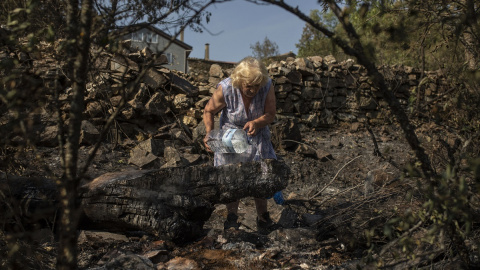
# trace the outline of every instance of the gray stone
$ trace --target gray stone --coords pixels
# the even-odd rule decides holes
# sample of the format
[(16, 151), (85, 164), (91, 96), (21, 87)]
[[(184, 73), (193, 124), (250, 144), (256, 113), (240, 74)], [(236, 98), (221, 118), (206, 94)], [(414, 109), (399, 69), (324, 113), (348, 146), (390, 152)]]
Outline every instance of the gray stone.
[(87, 104), (85, 113), (90, 117), (97, 117), (102, 116), (104, 112), (101, 103), (98, 101), (92, 101)]
[(163, 116), (170, 110), (166, 105), (166, 101), (164, 95), (160, 92), (156, 92), (145, 105), (145, 109), (143, 112), (144, 115), (148, 115)]
[(38, 135), (39, 141), (37, 142), (39, 145), (53, 147), (58, 145), (58, 127), (57, 125), (53, 125), (51, 126), (47, 126), (41, 131), (39, 137)]
[(272, 134), (272, 142), (276, 148), (284, 149), (288, 149), (298, 145), (298, 143), (302, 141), (302, 138), (300, 130), (296, 122), (289, 119), (282, 119), (276, 123), (271, 126)]
[(193, 85), (188, 81), (182, 77), (178, 76), (172, 72), (169, 75), (170, 86), (175, 92), (182, 93), (190, 97), (197, 96), (198, 96), (199, 92), (199, 89)]
[(176, 95), (173, 102), (174, 108), (176, 110), (185, 110), (191, 107), (193, 103), (193, 100), (186, 95), (184, 94), (179, 94), (177, 95)]
[(94, 125), (88, 121), (84, 120), (81, 124), (80, 139), (80, 143), (84, 144), (91, 145), (95, 144), (99, 139), (100, 135), (100, 133)]
[(158, 157), (147, 151), (139, 147), (136, 147), (130, 151), (130, 157), (128, 161), (129, 164), (133, 164), (141, 168), (147, 168), (151, 167), (158, 158)]
[(125, 235), (121, 234), (114, 233), (102, 231), (92, 231), (82, 230), (79, 235), (78, 238), (78, 244), (97, 243), (114, 243), (129, 242), (129, 240)]
[(152, 262), (148, 259), (142, 256), (137, 255), (133, 254), (123, 254), (109, 261), (105, 265), (105, 269), (108, 270), (126, 269), (145, 270), (156, 270), (156, 268)]
[(146, 72), (143, 78), (142, 77), (142, 82), (149, 86), (149, 87), (153, 89), (157, 89), (163, 86), (168, 81), (166, 77), (161, 73), (155, 69), (151, 68), (146, 71)]
[(162, 156), (164, 151), (164, 144), (163, 140), (153, 139), (146, 139), (148, 140), (141, 141), (138, 145), (137, 147), (144, 150), (157, 156)]
[(209, 71), (209, 75), (212, 77), (221, 78), (223, 78), (223, 71), (220, 65), (216, 64), (212, 64), (210, 67)]

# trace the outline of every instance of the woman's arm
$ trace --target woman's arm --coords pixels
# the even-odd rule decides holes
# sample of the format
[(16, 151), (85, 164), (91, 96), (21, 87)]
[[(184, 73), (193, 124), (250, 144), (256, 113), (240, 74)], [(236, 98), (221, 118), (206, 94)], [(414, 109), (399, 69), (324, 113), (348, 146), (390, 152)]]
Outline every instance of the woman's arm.
[(265, 102), (264, 110), (264, 114), (260, 117), (254, 120), (247, 122), (243, 128), (243, 129), (247, 131), (247, 136), (253, 136), (257, 134), (258, 130), (266, 126), (274, 121), (276, 113), (276, 102), (274, 88), (272, 83), (267, 94)]
[(211, 150), (206, 143), (208, 137), (208, 133), (213, 129), (214, 129), (214, 116), (222, 109), (226, 106), (226, 103), (223, 94), (222, 87), (220, 84), (213, 94), (211, 98), (204, 108), (203, 119), (205, 125), (206, 131), (206, 135), (204, 138), (204, 144), (207, 150), (211, 152)]

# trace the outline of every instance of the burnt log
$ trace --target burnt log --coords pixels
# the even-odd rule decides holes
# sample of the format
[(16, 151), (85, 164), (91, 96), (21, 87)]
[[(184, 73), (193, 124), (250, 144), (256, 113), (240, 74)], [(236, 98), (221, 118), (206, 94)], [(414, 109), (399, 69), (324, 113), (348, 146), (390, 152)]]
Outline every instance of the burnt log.
[(208, 220), (214, 209), (214, 204), (232, 202), (245, 197), (271, 197), (276, 191), (284, 189), (287, 185), (289, 172), (287, 166), (282, 162), (274, 160), (266, 160), (261, 162), (253, 162), (234, 164), (216, 167), (205, 165), (162, 169), (158, 170), (147, 170), (113, 173), (102, 175), (83, 187), (80, 198), (84, 214), (87, 220), (95, 225), (108, 230), (139, 230), (154, 234), (160, 237), (178, 242), (184, 242), (198, 237), (202, 229), (204, 222)]
[(48, 178), (36, 177), (29, 177), (11, 176), (0, 172), (0, 226), (4, 229), (19, 232), (30, 230), (34, 230), (42, 226), (50, 226), (54, 223), (56, 210), (58, 209), (58, 193), (54, 181)]

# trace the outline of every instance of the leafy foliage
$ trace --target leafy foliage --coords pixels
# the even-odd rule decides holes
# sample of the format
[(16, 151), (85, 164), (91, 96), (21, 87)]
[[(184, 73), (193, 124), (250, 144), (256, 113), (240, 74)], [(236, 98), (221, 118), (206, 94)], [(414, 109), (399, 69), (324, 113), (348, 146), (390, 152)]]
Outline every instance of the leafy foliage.
[(254, 44), (249, 46), (252, 50), (253, 56), (259, 59), (265, 59), (269, 57), (278, 55), (279, 53), (278, 46), (276, 43), (269, 40), (266, 36), (262, 44), (258, 41)]
[[(22, 36), (27, 35), (30, 33), (36, 33), (37, 37), (44, 38), (48, 38), (48, 35), (55, 34), (55, 38), (64, 37), (64, 29), (66, 24), (65, 17), (65, 1), (59, 0), (32, 0), (26, 1), (6, 0), (0, 2), (0, 24), (9, 26), (10, 27), (21, 27), (24, 31), (18, 34)], [(51, 29), (55, 28), (55, 32)]]
[[(456, 1), (415, 1), (369, 1), (355, 2), (344, 11), (349, 16), (349, 20), (357, 31), (363, 44), (377, 65), (401, 64), (416, 67), (423, 67), (427, 70), (434, 70), (440, 68), (449, 68), (460, 69), (466, 64), (470, 65), (470, 68), (478, 66), (479, 58), (479, 21), (472, 19), (478, 17), (478, 1), (465, 1), (464, 5)], [(331, 39), (314, 28), (310, 24), (306, 24), (300, 42), (296, 45), (299, 50), (299, 56), (324, 55), (332, 54), (338, 59), (342, 60), (346, 57), (332, 44)], [(313, 10), (310, 15), (311, 19), (343, 38), (348, 37), (346, 33), (334, 18), (332, 11), (324, 12)], [(477, 7), (475, 13), (469, 12), (466, 8), (470, 2)], [(450, 66), (458, 62), (458, 66)]]
[[(309, 24), (306, 24), (303, 30), (302, 36), (296, 46), (298, 49), (298, 56), (302, 57), (319, 55), (321, 56), (333, 54), (337, 60), (345, 60), (345, 55), (337, 45), (329, 38)], [(337, 24), (334, 16), (332, 12), (325, 13), (318, 10), (310, 10), (310, 17), (314, 20), (323, 25), (331, 31), (335, 31)]]

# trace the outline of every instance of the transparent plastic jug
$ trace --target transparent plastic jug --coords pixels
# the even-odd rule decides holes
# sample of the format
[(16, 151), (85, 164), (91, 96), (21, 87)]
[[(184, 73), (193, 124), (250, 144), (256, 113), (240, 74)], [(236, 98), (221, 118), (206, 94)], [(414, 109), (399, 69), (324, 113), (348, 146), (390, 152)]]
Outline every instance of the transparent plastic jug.
[(208, 135), (207, 144), (213, 152), (226, 153), (242, 153), (246, 151), (250, 146), (248, 138), (246, 132), (242, 129), (215, 129), (210, 131)]

